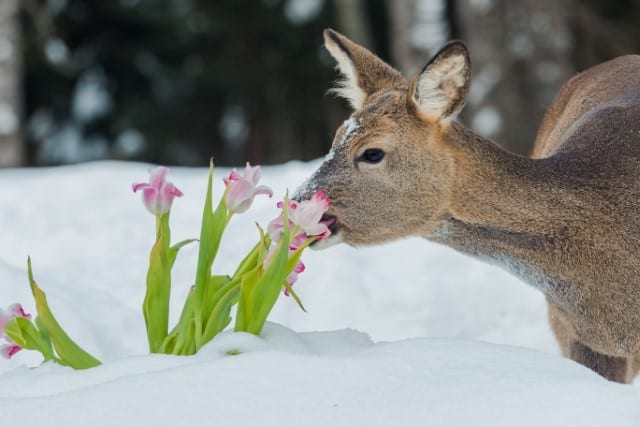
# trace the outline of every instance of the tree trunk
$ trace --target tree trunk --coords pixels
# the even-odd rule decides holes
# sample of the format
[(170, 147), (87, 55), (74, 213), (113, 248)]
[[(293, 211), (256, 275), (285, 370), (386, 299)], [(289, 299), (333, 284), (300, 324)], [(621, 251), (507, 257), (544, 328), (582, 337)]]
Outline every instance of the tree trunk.
[(569, 27), (572, 1), (560, 2), (553, 0), (524, 0), (516, 2), (508, 0), (481, 1), (476, 0), (457, 0), (456, 10), (458, 14), (459, 30), (470, 51), (473, 65), (473, 79), (467, 105), (463, 111), (463, 120), (485, 136), (493, 139), (515, 153), (527, 154), (530, 150), (542, 117), (560, 87), (575, 71), (571, 61), (573, 42)]
[(394, 66), (400, 70), (408, 78), (418, 71), (445, 42), (450, 38), (451, 30), (450, 25), (446, 18), (446, 0), (406, 0), (401, 1), (387, 0), (387, 4), (390, 20), (390, 42), (391, 50), (390, 55)]
[(366, 3), (362, 0), (335, 0), (334, 5), (337, 11), (336, 18), (337, 18), (338, 30), (342, 32), (353, 41), (372, 50), (373, 44), (371, 30), (368, 19), (366, 15)]
[(24, 155), (20, 128), (21, 104), (20, 76), (21, 70), (21, 57), (18, 9), (19, 0), (0, 0), (0, 7), (0, 167), (14, 167), (22, 164)]

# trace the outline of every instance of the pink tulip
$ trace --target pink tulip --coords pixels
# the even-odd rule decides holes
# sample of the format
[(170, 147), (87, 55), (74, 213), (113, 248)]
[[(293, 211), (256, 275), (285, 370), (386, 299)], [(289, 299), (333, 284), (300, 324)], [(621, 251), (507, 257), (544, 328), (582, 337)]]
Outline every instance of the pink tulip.
[[(271, 238), (273, 242), (278, 243), (284, 230), (284, 217), (281, 215), (276, 218), (270, 222), (267, 228), (267, 232)], [(295, 250), (301, 246), (309, 237), (304, 231), (300, 231), (297, 235), (292, 238), (290, 244), (290, 250)], [(288, 221), (291, 229), (294, 225), (292, 221)], [(283, 204), (280, 201), (279, 205)]]
[[(300, 273), (304, 272), (305, 268), (305, 266), (301, 261), (297, 263), (297, 264), (293, 271), (287, 276), (286, 280), (289, 285), (290, 286), (294, 286), (293, 285), (297, 280)], [(285, 289), (284, 294), (289, 297), (289, 293), (288, 289)]]
[(152, 214), (159, 215), (165, 214), (170, 211), (174, 197), (180, 197), (184, 194), (171, 183), (165, 180), (168, 168), (164, 166), (149, 169), (150, 176), (149, 183), (135, 183), (131, 186), (134, 192), (141, 190), (143, 191), (143, 201), (145, 206)]
[(22, 347), (14, 343), (7, 343), (9, 344), (4, 344), (0, 345), (0, 357), (4, 358), (5, 359), (9, 359), (21, 350), (22, 350)]
[(260, 166), (251, 167), (247, 161), (243, 175), (239, 174), (236, 169), (232, 170), (228, 177), (224, 178), (224, 182), (227, 187), (226, 199), (225, 199), (227, 207), (232, 213), (242, 213), (248, 210), (252, 203), (255, 196), (261, 194), (265, 194), (272, 198), (273, 191), (268, 187), (263, 185), (257, 186), (261, 176)]
[(31, 315), (26, 313), (23, 308), (20, 304), (17, 303), (12, 305), (6, 310), (0, 309), (0, 336), (6, 338), (5, 329), (6, 325), (12, 320), (17, 317), (21, 317), (31, 319)]
[(279, 242), (284, 229), (284, 217), (281, 215), (274, 219), (268, 224), (267, 231), (273, 242), (277, 243)]
[(328, 197), (325, 196), (323, 190), (319, 190), (310, 200), (306, 200), (290, 206), (289, 215), (290, 220), (309, 236), (321, 236), (320, 239), (328, 237), (331, 233), (326, 224), (320, 222), (323, 215), (329, 207), (330, 202)]
[[(297, 226), (301, 231), (291, 240), (291, 246), (297, 248), (304, 243), (305, 240), (311, 236), (320, 236), (319, 239), (323, 239), (329, 236), (331, 232), (325, 223), (321, 222), (322, 216), (328, 208), (330, 202), (321, 189), (311, 199), (300, 202), (289, 200), (289, 205), (288, 214), (290, 227)], [(267, 231), (274, 242), (278, 243), (284, 228), (284, 217), (281, 215), (270, 222)], [(284, 202), (280, 201), (277, 205), (281, 210), (284, 206)]]

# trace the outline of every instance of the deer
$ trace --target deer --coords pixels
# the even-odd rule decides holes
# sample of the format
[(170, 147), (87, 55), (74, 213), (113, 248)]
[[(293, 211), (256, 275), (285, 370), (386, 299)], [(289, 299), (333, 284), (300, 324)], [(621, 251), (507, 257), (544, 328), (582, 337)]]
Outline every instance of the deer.
[(544, 293), (548, 306), (548, 319), (562, 354), (613, 382), (631, 383), (640, 369), (640, 56), (621, 56), (577, 74), (565, 83), (544, 115), (529, 157), (513, 154), (455, 120), (464, 105), (470, 85), (471, 67), (468, 50), (460, 40), (447, 43), (410, 80), (365, 48), (330, 28), (324, 31), (324, 43), (342, 78), (332, 92), (348, 100), (354, 112), (337, 130), (327, 158), (294, 193), (294, 200), (305, 200), (321, 188), (332, 202), (323, 219), (331, 231), (331, 236), (314, 245), (318, 250), (342, 242), (355, 247), (378, 244), (411, 236), (419, 236), (503, 268)]

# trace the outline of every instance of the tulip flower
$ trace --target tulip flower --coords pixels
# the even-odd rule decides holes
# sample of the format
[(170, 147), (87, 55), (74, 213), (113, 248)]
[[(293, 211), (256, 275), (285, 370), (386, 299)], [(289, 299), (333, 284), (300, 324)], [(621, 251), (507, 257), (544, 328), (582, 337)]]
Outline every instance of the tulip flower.
[(289, 217), (293, 223), (297, 226), (309, 236), (320, 236), (320, 240), (330, 235), (330, 231), (325, 223), (320, 222), (322, 216), (328, 208), (330, 202), (328, 197), (326, 197), (323, 190), (319, 190), (310, 200), (306, 200), (290, 206)]
[(31, 319), (31, 315), (25, 312), (23, 308), (20, 304), (17, 303), (12, 305), (5, 310), (0, 309), (0, 336), (6, 338), (5, 329), (6, 325), (12, 320), (17, 317), (21, 317)]
[[(322, 216), (328, 208), (330, 201), (324, 194), (324, 190), (319, 190), (311, 199), (300, 202), (290, 200), (288, 213), (290, 226), (297, 226), (301, 231), (296, 235), (292, 241), (292, 245), (297, 248), (309, 237), (316, 236), (320, 236), (319, 239), (324, 239), (330, 235), (330, 231), (327, 226), (321, 220)], [(280, 215), (269, 223), (267, 231), (273, 241), (278, 242), (282, 233), (284, 226), (284, 218)], [(281, 210), (285, 204), (281, 201), (277, 205)]]
[(174, 197), (180, 197), (184, 194), (171, 183), (165, 180), (168, 169), (167, 167), (161, 166), (149, 170), (150, 176), (149, 183), (134, 183), (132, 186), (134, 193), (141, 189), (143, 193), (143, 201), (145, 206), (152, 214), (159, 215), (165, 214), (170, 211)]
[(12, 305), (5, 310), (0, 309), (0, 336), (4, 338), (7, 342), (7, 343), (0, 345), (0, 357), (7, 359), (9, 359), (23, 348), (8, 338), (5, 332), (6, 325), (12, 320), (18, 317), (22, 317), (30, 320), (31, 315), (25, 312), (23, 308), (20, 304), (17, 303)]
[(232, 213), (242, 213), (248, 210), (252, 203), (255, 196), (261, 194), (265, 194), (272, 198), (273, 191), (268, 187), (263, 185), (257, 186), (261, 176), (261, 171), (260, 166), (252, 167), (247, 161), (244, 172), (241, 176), (235, 168), (230, 172), (229, 176), (223, 179), (227, 189), (225, 199), (227, 207)]

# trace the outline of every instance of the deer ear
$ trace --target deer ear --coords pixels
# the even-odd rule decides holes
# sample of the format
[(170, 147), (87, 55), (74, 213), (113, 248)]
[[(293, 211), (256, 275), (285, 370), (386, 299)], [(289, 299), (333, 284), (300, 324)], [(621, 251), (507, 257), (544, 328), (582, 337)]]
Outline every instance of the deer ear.
[(400, 73), (366, 49), (353, 42), (343, 35), (331, 29), (326, 29), (324, 33), (325, 47), (337, 62), (337, 66), (343, 78), (338, 84), (337, 88), (332, 89), (332, 92), (348, 100), (354, 109), (360, 109), (368, 96), (383, 89), (396, 89), (406, 90), (407, 83)]
[(471, 66), (468, 52), (464, 44), (458, 41), (453, 41), (444, 46), (423, 69), (414, 76), (411, 82), (408, 95), (412, 103), (416, 105), (419, 112), (426, 116), (438, 120), (452, 118), (456, 116), (465, 104), (470, 82)]

